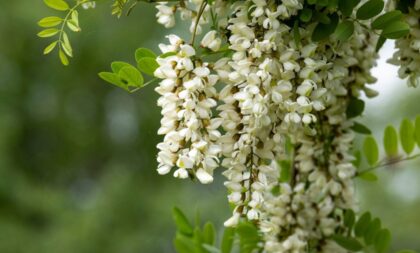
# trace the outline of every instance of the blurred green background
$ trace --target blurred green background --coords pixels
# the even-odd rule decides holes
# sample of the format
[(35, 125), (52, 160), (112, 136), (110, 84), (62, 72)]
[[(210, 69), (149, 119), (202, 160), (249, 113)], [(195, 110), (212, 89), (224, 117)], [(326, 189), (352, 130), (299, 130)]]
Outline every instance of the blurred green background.
[[(0, 253), (172, 253), (172, 237), (175, 229), (171, 219), (172, 206), (180, 206), (191, 218), (199, 209), (203, 220), (213, 220), (219, 228), (229, 212), (221, 176), (213, 185), (205, 186), (156, 175), (156, 145), (160, 138), (156, 133), (161, 118), (156, 103), (157, 96), (151, 85), (132, 95), (106, 84), (97, 78), (97, 72), (109, 69), (109, 63), (114, 60), (134, 61), (133, 53), (137, 47), (148, 47), (157, 51), (157, 45), (168, 31), (155, 23), (155, 8), (141, 3), (131, 15), (118, 20), (110, 15), (110, 1), (98, 5), (96, 9), (80, 12), (83, 33), (72, 36), (76, 56), (69, 67), (62, 67), (56, 56), (43, 57), (42, 52), (48, 40), (36, 38), (39, 28), (35, 25), (39, 19), (55, 12), (46, 8), (41, 1), (18, 0), (10, 1), (1, 0), (0, 8)], [(420, 250), (420, 177), (417, 163), (407, 163), (381, 171), (379, 183), (360, 183), (357, 190), (361, 198), (361, 210), (371, 209), (394, 233), (394, 249), (409, 248)], [(397, 123), (404, 116), (413, 118), (420, 110), (418, 103), (419, 91), (407, 88), (403, 83), (388, 80), (375, 86), (380, 90), (389, 85), (386, 97), (369, 103), (367, 113), (363, 120), (366, 124), (382, 131), (387, 123)], [(376, 70), (379, 76), (390, 72), (380, 67)]]

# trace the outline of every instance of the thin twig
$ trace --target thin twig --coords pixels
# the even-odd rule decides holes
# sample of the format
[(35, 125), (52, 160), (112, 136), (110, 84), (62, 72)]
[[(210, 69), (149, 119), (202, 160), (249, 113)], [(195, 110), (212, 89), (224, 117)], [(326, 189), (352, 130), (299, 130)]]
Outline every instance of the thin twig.
[(420, 157), (420, 154), (416, 154), (416, 155), (406, 157), (406, 158), (392, 160), (388, 162), (380, 164), (377, 165), (362, 171), (358, 172), (356, 175), (356, 176), (360, 175), (364, 173), (370, 172), (379, 168), (385, 167), (396, 164), (400, 162), (412, 160), (417, 158)]
[(203, 1), (200, 6), (195, 23), (194, 29), (190, 45), (194, 45), (195, 38), (196, 36), (197, 30), (199, 23), (200, 20), (205, 8), (207, 4), (207, 2), (208, 1), (204, 0)]

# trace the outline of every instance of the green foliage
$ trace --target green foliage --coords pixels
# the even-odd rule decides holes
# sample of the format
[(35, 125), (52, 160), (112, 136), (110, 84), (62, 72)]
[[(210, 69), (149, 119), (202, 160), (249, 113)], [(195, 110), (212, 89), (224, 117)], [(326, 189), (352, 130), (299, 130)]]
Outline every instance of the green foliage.
[(337, 244), (351, 252), (355, 252), (362, 251), (366, 252), (383, 253), (387, 252), (390, 245), (391, 239), (391, 234), (389, 230), (385, 228), (382, 228), (382, 221), (378, 218), (373, 218), (370, 212), (366, 212), (361, 215), (357, 220), (355, 226), (353, 226), (356, 219), (354, 213), (350, 210), (346, 210), (344, 214), (344, 224), (347, 230), (346, 234), (336, 234), (331, 237)]
[(418, 146), (420, 147), (420, 115), (416, 117), (415, 122), (415, 139)]
[(360, 7), (357, 11), (356, 15), (357, 19), (364, 20), (366, 20), (374, 17), (378, 15), (383, 10), (384, 6), (384, 1), (382, 0), (369, 0)]
[(332, 238), (337, 244), (346, 249), (350, 251), (356, 252), (359, 251), (363, 249), (363, 245), (356, 239), (352, 237), (349, 237), (341, 235), (333, 235)]
[(400, 138), (402, 147), (404, 151), (408, 154), (409, 154), (413, 151), (415, 147), (414, 130), (414, 125), (409, 119), (405, 119), (401, 122), (400, 129)]
[(356, 132), (361, 134), (365, 134), (368, 135), (372, 134), (372, 131), (366, 126), (360, 123), (356, 122), (354, 122), (354, 124), (351, 129)]
[(48, 38), (56, 36), (55, 41), (51, 42), (44, 50), (44, 54), (49, 54), (58, 46), (58, 55), (60, 60), (63, 65), (67, 66), (69, 63), (68, 57), (73, 57), (73, 51), (68, 35), (66, 31), (66, 26), (69, 31), (74, 32), (80, 32), (81, 30), (79, 23), (79, 15), (77, 9), (83, 4), (93, 3), (91, 0), (78, 0), (74, 6), (70, 7), (66, 1), (62, 0), (44, 0), (45, 4), (49, 7), (53, 9), (58, 11), (65, 12), (64, 17), (52, 16), (46, 17), (41, 19), (38, 23), (39, 26), (46, 29), (40, 31), (37, 35), (42, 38)]
[(128, 63), (120, 61), (114, 62), (111, 65), (112, 72), (103, 72), (99, 73), (99, 77), (108, 82), (129, 92), (133, 92), (141, 88), (154, 81), (156, 79), (153, 79), (149, 82), (145, 83), (143, 76), (141, 73), (142, 72), (148, 75), (152, 76), (158, 65), (156, 61), (156, 56), (151, 50), (143, 48), (138, 48), (135, 53), (135, 58), (137, 62), (137, 68)]
[(352, 98), (349, 103), (348, 108), (347, 106), (346, 113), (348, 118), (353, 118), (359, 116), (363, 113), (365, 106), (365, 104), (363, 100), (356, 98)]
[(240, 239), (240, 248), (246, 250), (252, 250), (243, 252), (250, 252), (256, 247), (256, 243), (260, 241), (260, 238), (256, 227), (252, 224), (244, 223), (239, 225), (237, 229), (233, 228), (225, 228), (220, 242), (216, 241), (217, 236), (215, 228), (211, 222), (207, 222), (202, 228), (200, 225), (200, 221), (197, 216), (194, 228), (180, 209), (174, 208), (173, 212), (173, 216), (177, 229), (176, 235), (174, 239), (174, 247), (178, 253), (231, 253), (235, 242), (236, 233), (237, 231)]
[(383, 142), (385, 151), (387, 156), (390, 157), (394, 157), (398, 155), (398, 135), (397, 131), (393, 126), (389, 125), (390, 126), (387, 126), (384, 132)]
[(261, 237), (255, 224), (249, 222), (245, 222), (240, 224), (239, 224), (236, 231), (239, 237), (240, 245), (240, 252), (243, 253), (249, 253), (253, 252), (258, 248), (258, 244), (261, 240)]
[(376, 164), (378, 162), (379, 156), (379, 151), (377, 143), (374, 137), (370, 136), (369, 136), (365, 138), (363, 146), (363, 150), (366, 158), (367, 158), (368, 164), (372, 166)]
[(345, 20), (338, 25), (336, 30), (335, 31), (335, 35), (338, 40), (346, 41), (347, 40), (351, 37), (354, 32), (354, 24), (353, 22), (349, 20)]

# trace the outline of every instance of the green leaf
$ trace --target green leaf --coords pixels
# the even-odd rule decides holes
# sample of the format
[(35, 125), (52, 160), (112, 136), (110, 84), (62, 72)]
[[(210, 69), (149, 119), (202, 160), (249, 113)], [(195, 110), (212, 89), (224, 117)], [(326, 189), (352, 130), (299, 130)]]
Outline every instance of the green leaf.
[(115, 61), (111, 63), (111, 68), (114, 73), (118, 74), (119, 72), (123, 67), (131, 66), (133, 66), (128, 63), (120, 61)]
[(216, 234), (214, 226), (211, 222), (208, 222), (204, 225), (203, 230), (203, 239), (204, 243), (211, 245), (213, 245), (215, 241), (215, 234)]
[(362, 124), (357, 122), (354, 122), (354, 125), (350, 128), (354, 131), (361, 134), (365, 134), (367, 135), (372, 134), (371, 130), (369, 128)]
[(346, 114), (348, 118), (353, 118), (358, 116), (362, 114), (364, 110), (365, 106), (365, 105), (364, 101), (357, 98), (352, 98), (350, 101), (346, 111)]
[(61, 62), (64, 66), (68, 66), (69, 65), (69, 61), (67, 56), (66, 55), (63, 51), (63, 50), (60, 49), (59, 52), (59, 57)]
[(335, 35), (338, 40), (345, 41), (349, 39), (352, 35), (354, 31), (354, 24), (353, 22), (349, 20), (345, 20), (338, 25), (336, 30), (335, 31)]
[(403, 15), (400, 10), (395, 10), (386, 13), (380, 16), (373, 21), (371, 25), (373, 29), (383, 29), (389, 25), (391, 23), (402, 19)]
[(380, 52), (379, 51), (383, 46), (385, 43), (387, 39), (383, 36), (381, 35), (378, 40), (376, 45), (375, 50), (376, 52)]
[(162, 54), (158, 57), (161, 58), (166, 58), (170, 56), (173, 56), (177, 54), (176, 52), (168, 52), (163, 54)]
[(397, 131), (393, 126), (389, 125), (390, 126), (387, 126), (384, 132), (384, 136), (383, 141), (385, 151), (388, 157), (394, 157), (398, 155), (398, 135)]
[(339, 1), (338, 5), (339, 9), (344, 16), (350, 16), (352, 13), (354, 8), (359, 4), (360, 0), (339, 0)]
[(353, 165), (357, 168), (359, 168), (361, 164), (361, 154), (360, 150), (356, 150), (354, 153), (354, 155), (355, 159), (352, 162)]
[(59, 32), (59, 30), (55, 28), (48, 28), (50, 29), (46, 29), (42, 31), (37, 34), (39, 37), (44, 38), (51, 37), (55, 35)]
[(63, 0), (44, 0), (44, 3), (49, 7), (53, 9), (61, 11), (65, 11), (69, 9), (69, 5)]
[(143, 72), (151, 76), (154, 76), (154, 72), (159, 66), (159, 65), (154, 58), (148, 57), (143, 57), (145, 58), (141, 58), (138, 62), (138, 68)]
[(199, 252), (196, 247), (193, 239), (188, 237), (183, 234), (177, 233), (177, 234), (174, 240), (174, 244), (175, 248), (178, 253), (199, 253)]
[(369, 136), (365, 138), (363, 146), (363, 150), (367, 160), (368, 164), (372, 166), (376, 164), (378, 162), (379, 156), (379, 151), (377, 143), (374, 137), (373, 136)]
[(420, 148), (420, 115), (416, 117), (415, 122), (415, 134), (414, 132), (416, 143), (417, 141), (417, 144)]
[(389, 230), (387, 229), (381, 229), (377, 234), (375, 238), (375, 248), (378, 253), (385, 253), (389, 247), (391, 240), (391, 234)]
[(312, 18), (312, 10), (308, 8), (304, 8), (301, 12), (299, 16), (300, 20), (303, 22), (309, 22)]
[(370, 19), (371, 18), (379, 14), (383, 10), (384, 6), (384, 1), (382, 0), (369, 0), (369, 1), (362, 5), (357, 11), (356, 15), (357, 19), (364, 20)]
[(185, 235), (192, 235), (193, 233), (193, 229), (190, 223), (186, 217), (181, 210), (176, 207), (173, 210), (173, 218), (175, 222), (179, 232)]
[(291, 162), (288, 160), (281, 160), (283, 161), (279, 161), (278, 163), (280, 167), (280, 176), (279, 181), (283, 183), (286, 182), (290, 182), (291, 178)]
[(62, 18), (54, 16), (50, 16), (52, 17), (46, 17), (42, 19), (38, 22), (38, 25), (45, 28), (52, 27), (56, 26), (62, 23)]
[(333, 235), (332, 238), (337, 244), (346, 249), (350, 251), (356, 252), (361, 250), (363, 249), (363, 245), (356, 239), (352, 237), (347, 237), (340, 235), (336, 234), (338, 235)]
[(98, 74), (101, 79), (105, 80), (105, 81), (114, 85), (127, 91), (129, 91), (129, 90), (126, 84), (123, 83), (118, 75), (114, 73), (110, 72), (102, 72)]
[(68, 20), (66, 24), (67, 24), (67, 26), (71, 31), (76, 32), (80, 32), (81, 30), (81, 28), (72, 20)]
[(401, 122), (400, 129), (400, 139), (403, 150), (408, 154), (409, 154), (413, 151), (415, 147), (414, 125), (409, 119), (405, 119)]
[(225, 228), (225, 229), (221, 243), (221, 252), (224, 253), (231, 253), (232, 247), (233, 249), (233, 245), (235, 234), (235, 228)]
[(45, 48), (43, 54), (44, 52), (44, 55), (51, 53), (55, 48), (58, 43), (58, 41), (54, 41)]
[(355, 226), (355, 229), (354, 229), (356, 236), (361, 237), (363, 237), (364, 234), (371, 221), (371, 216), (370, 212), (366, 212), (359, 218)]
[(398, 39), (407, 35), (410, 31), (410, 26), (406, 23), (402, 21), (394, 21), (385, 27), (381, 35), (382, 36), (389, 39)]
[(364, 238), (366, 245), (370, 245), (373, 244), (376, 237), (381, 228), (381, 222), (379, 218), (375, 218), (369, 225), (364, 235)]
[(208, 244), (204, 244), (202, 245), (205, 250), (210, 253), (221, 253), (221, 251), (217, 248), (211, 245)]
[(376, 182), (378, 179), (377, 175), (375, 173), (371, 172), (363, 172), (358, 175), (359, 178), (369, 182)]
[(250, 253), (258, 247), (258, 243), (260, 242), (260, 236), (256, 227), (254, 224), (247, 222), (249, 223), (243, 223), (239, 224), (236, 231), (239, 236), (240, 240), (240, 252), (243, 253)]
[(318, 23), (313, 32), (312, 36), (312, 40), (315, 42), (317, 42), (327, 38), (332, 34), (333, 34), (337, 26), (338, 22), (338, 17), (336, 13), (335, 13), (331, 15), (329, 24)]
[(155, 58), (157, 57), (155, 53), (149, 49), (145, 48), (138, 48), (135, 53), (135, 57), (136, 61), (137, 62), (141, 61), (139, 60), (146, 57)]
[(62, 48), (67, 55), (71, 57), (73, 57), (73, 52), (72, 47), (68, 38), (67, 34), (64, 32), (63, 31), (63, 36), (62, 45), (61, 43), (62, 47)]
[(350, 209), (347, 209), (344, 214), (344, 225), (350, 230), (352, 230), (352, 228), (355, 222), (355, 218), (356, 219), (354, 211)]
[(141, 87), (142, 86), (144, 82), (143, 78), (141, 74), (135, 67), (131, 66), (126, 66), (122, 68), (121, 68), (118, 74), (122, 81), (128, 85), (131, 86), (137, 87)]

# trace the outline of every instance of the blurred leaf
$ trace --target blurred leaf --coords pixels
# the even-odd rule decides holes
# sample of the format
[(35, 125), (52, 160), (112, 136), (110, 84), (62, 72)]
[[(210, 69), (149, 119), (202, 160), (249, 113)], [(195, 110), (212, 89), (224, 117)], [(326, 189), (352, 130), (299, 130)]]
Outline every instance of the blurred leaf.
[(53, 42), (47, 46), (44, 50), (44, 55), (48, 54), (54, 50), (58, 43), (58, 41), (55, 41)]
[(183, 234), (180, 234), (178, 233), (175, 238), (174, 240), (174, 244), (175, 248), (178, 253), (199, 253), (199, 252), (195, 246), (193, 239), (188, 237)]
[(42, 31), (37, 34), (39, 37), (44, 38), (51, 37), (55, 35), (59, 32), (59, 30), (55, 28), (48, 28), (50, 29), (46, 29)]
[(233, 245), (235, 234), (235, 228), (225, 228), (221, 244), (221, 252), (224, 253), (231, 253), (232, 247), (233, 249)]
[(351, 231), (356, 219), (354, 211), (350, 209), (346, 209), (344, 215), (344, 225)]
[(371, 130), (369, 128), (362, 124), (357, 122), (354, 122), (354, 125), (350, 128), (354, 131), (358, 133), (363, 134), (369, 135), (372, 134)]
[(375, 248), (378, 253), (384, 253), (388, 250), (391, 240), (391, 234), (389, 230), (387, 229), (381, 229), (377, 234), (375, 238)]
[(334, 33), (337, 39), (343, 41), (347, 41), (352, 35), (354, 31), (354, 24), (353, 22), (349, 20), (345, 20), (338, 25), (337, 28)]
[(383, 143), (384, 141), (384, 148), (386, 153), (388, 157), (394, 157), (398, 155), (398, 135), (397, 131), (393, 126), (389, 125), (390, 126), (387, 126), (384, 132)]
[(62, 47), (62, 48), (67, 55), (71, 57), (73, 57), (73, 52), (72, 47), (68, 38), (67, 34), (64, 31), (62, 37), (63, 35), (62, 45), (61, 43)]
[(299, 16), (300, 20), (303, 22), (309, 22), (311, 20), (312, 16), (312, 10), (308, 8), (304, 8), (301, 12)]
[(126, 66), (121, 68), (118, 74), (123, 81), (124, 82), (131, 86), (140, 87), (142, 86), (144, 82), (143, 78), (141, 74), (135, 67), (131, 66)]
[(413, 151), (415, 147), (414, 130), (414, 125), (409, 119), (405, 119), (401, 122), (400, 129), (400, 139), (403, 150), (408, 154), (409, 154)]
[(133, 66), (128, 63), (120, 61), (115, 61), (111, 63), (111, 68), (114, 73), (118, 74), (119, 72), (123, 67), (131, 66)]
[(118, 75), (119, 74), (117, 74), (110, 72), (102, 72), (98, 74), (100, 78), (106, 81), (107, 82), (117, 86), (127, 91), (129, 91), (126, 84), (123, 83)]
[(281, 160), (283, 161), (279, 161), (278, 163), (280, 167), (280, 176), (279, 181), (284, 183), (285, 182), (290, 182), (291, 178), (291, 166), (292, 166), (290, 161), (286, 160)]
[(141, 58), (138, 62), (138, 68), (143, 72), (151, 76), (154, 76), (154, 72), (159, 66), (155, 59), (150, 57), (143, 57), (145, 58)]
[(360, 0), (339, 0), (338, 6), (340, 11), (341, 11), (344, 16), (350, 16), (352, 13), (354, 8), (359, 4)]
[(69, 5), (63, 0), (44, 0), (44, 3), (49, 7), (53, 9), (61, 11), (65, 11), (69, 9)]
[(354, 229), (356, 236), (361, 237), (363, 237), (365, 233), (367, 228), (369, 225), (371, 221), (371, 215), (369, 212), (365, 212), (358, 220), (355, 226), (355, 229)]
[(370, 19), (371, 18), (379, 14), (383, 10), (384, 6), (384, 1), (382, 0), (369, 0), (358, 9), (356, 15), (357, 19), (364, 20)]
[(210, 253), (221, 253), (221, 251), (217, 248), (211, 245), (207, 244), (204, 244), (202, 245), (204, 249), (205, 249)]
[(363, 245), (356, 239), (352, 237), (347, 237), (340, 235), (333, 235), (332, 238), (337, 244), (346, 249), (355, 252), (360, 251), (362, 248), (363, 250)]
[(173, 210), (173, 218), (179, 231), (183, 234), (186, 235), (192, 235), (193, 233), (193, 229), (190, 223), (186, 217), (181, 210), (176, 207)]
[(59, 57), (61, 61), (61, 62), (64, 66), (68, 66), (69, 65), (69, 61), (68, 58), (63, 51), (63, 50), (60, 49), (59, 52)]
[(352, 98), (350, 101), (348, 106), (346, 112), (348, 118), (353, 118), (358, 116), (362, 114), (364, 110), (365, 106), (365, 105), (364, 101), (357, 98)]
[(382, 36), (389, 39), (398, 39), (407, 35), (410, 31), (410, 26), (406, 23), (402, 21), (394, 21), (385, 27), (381, 35)]
[(215, 242), (215, 238), (216, 234), (214, 226), (211, 222), (208, 222), (204, 225), (203, 230), (203, 239), (204, 243), (211, 245), (213, 245)]
[(371, 26), (372, 26), (373, 29), (383, 29), (389, 25), (391, 23), (395, 21), (401, 20), (401, 19), (403, 16), (404, 15), (400, 12), (402, 11), (395, 10), (386, 13), (380, 16), (373, 21)]
[(378, 179), (377, 175), (375, 173), (371, 172), (363, 172), (358, 175), (358, 177), (366, 181), (372, 182), (376, 182)]
[(257, 247), (258, 249), (258, 244), (260, 240), (260, 236), (258, 232), (258, 230), (255, 225), (249, 222), (245, 222), (240, 224), (239, 224), (236, 230), (237, 234), (239, 235), (240, 241), (240, 252), (243, 253), (249, 253), (253, 252)]
[(157, 57), (155, 53), (149, 49), (145, 48), (138, 48), (135, 53), (135, 58), (137, 63), (138, 61), (139, 63), (140, 59), (147, 57), (153, 58), (155, 59)]
[(369, 165), (373, 166), (374, 165), (378, 162), (379, 156), (379, 151), (378, 146), (374, 137), (373, 136), (369, 136), (365, 138), (363, 146), (363, 150)]
[(338, 18), (337, 14), (334, 13), (330, 18), (331, 20), (329, 23), (329, 24), (318, 23), (314, 30), (312, 34), (312, 39), (315, 43), (316, 42), (323, 40), (327, 38), (332, 34), (333, 34), (337, 26), (338, 22)]
[(49, 16), (51, 17), (46, 17), (40, 20), (38, 23), (39, 26), (47, 28), (49, 27), (53, 27), (58, 25), (62, 23), (62, 18), (54, 16)]
[(366, 243), (366, 245), (370, 245), (373, 244), (376, 237), (381, 228), (381, 222), (379, 218), (375, 218), (369, 225), (364, 235), (364, 239)]
[(420, 115), (416, 117), (415, 122), (415, 139), (416, 141), (418, 146), (420, 147)]

